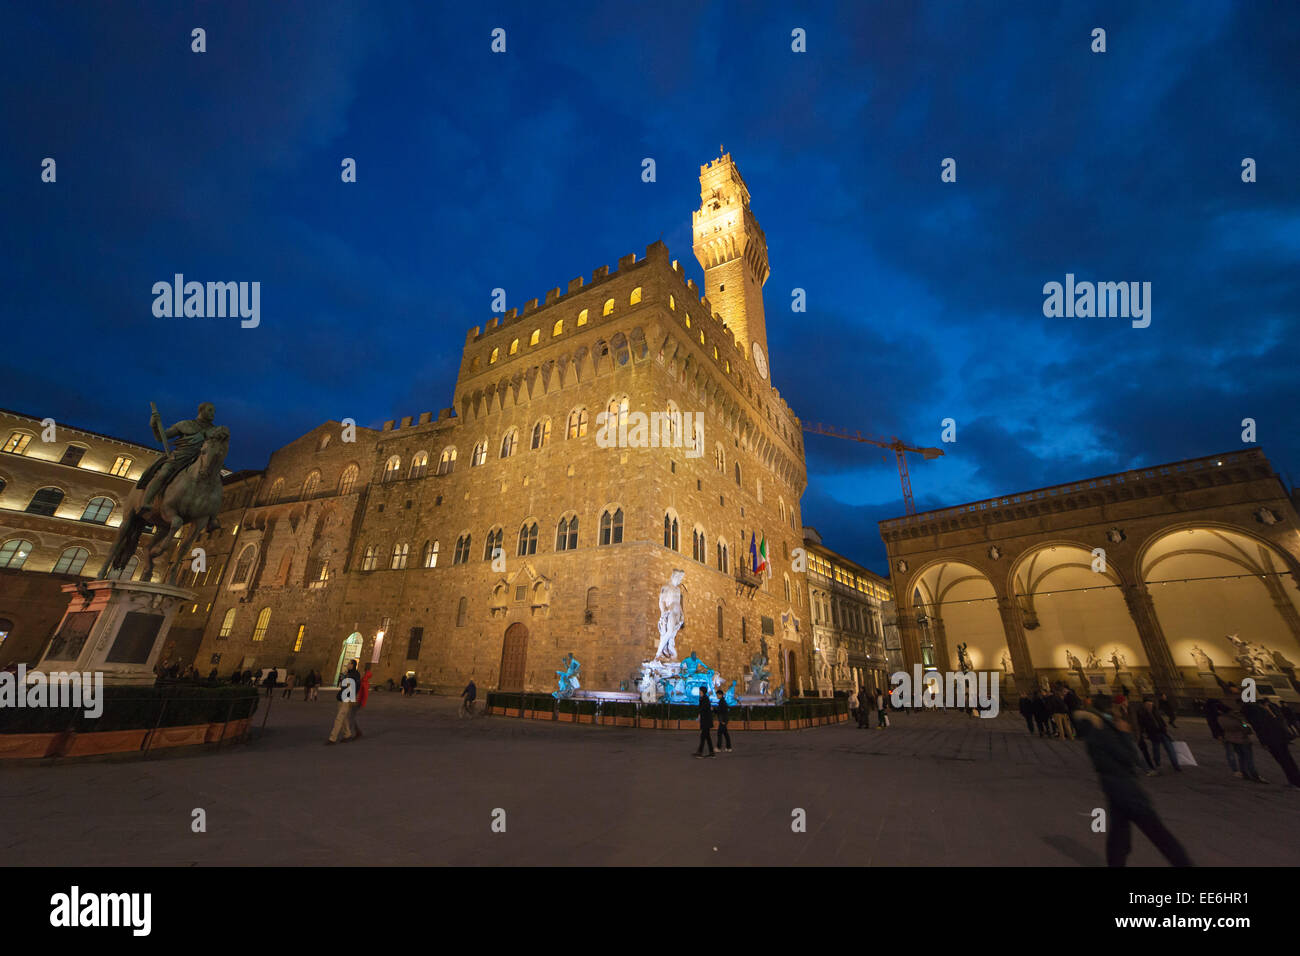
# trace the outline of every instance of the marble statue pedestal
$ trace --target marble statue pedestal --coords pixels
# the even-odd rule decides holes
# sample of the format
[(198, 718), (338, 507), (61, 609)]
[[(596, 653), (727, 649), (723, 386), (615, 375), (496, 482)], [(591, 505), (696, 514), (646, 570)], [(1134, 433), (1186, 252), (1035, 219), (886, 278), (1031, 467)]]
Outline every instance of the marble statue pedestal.
[(1258, 693), (1260, 697), (1275, 697), (1289, 703), (1300, 702), (1300, 695), (1285, 675), (1277, 672), (1266, 673), (1254, 675)]
[(1099, 694), (1112, 694), (1113, 691), (1104, 670), (1100, 668), (1085, 668), (1084, 673), (1088, 683), (1087, 690), (1089, 696)]
[(47, 672), (58, 671), (102, 672), (105, 684), (153, 684), (156, 678), (154, 670), (161, 649), (179, 608), (198, 599), (194, 592), (168, 584), (112, 580), (97, 580), (86, 583), (65, 585), (62, 589), (71, 600), (51, 642), (35, 669)]

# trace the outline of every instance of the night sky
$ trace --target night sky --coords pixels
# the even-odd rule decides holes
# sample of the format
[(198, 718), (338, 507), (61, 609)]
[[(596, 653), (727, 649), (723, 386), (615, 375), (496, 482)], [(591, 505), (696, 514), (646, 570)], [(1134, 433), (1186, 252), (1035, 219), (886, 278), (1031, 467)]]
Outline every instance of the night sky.
[[(726, 145), (744, 174), (769, 245), (772, 274), (765, 290), (773, 381), (801, 418), (937, 446), (943, 418), (958, 424), (945, 458), (911, 468), (920, 510), (1242, 447), (1241, 419), (1256, 419), (1260, 446), (1283, 475), (1300, 474), (1296, 321), (1300, 284), (1300, 6), (1293, 2), (928, 4), (912, 1), (801, 8), (776, 4), (6, 3), (0, 36), (4, 350), (0, 406), (148, 443), (148, 401), (171, 423), (210, 399), (233, 434), (230, 468), (262, 468), (271, 451), (329, 418), (371, 424), (449, 406), (466, 329), (488, 321), (498, 285), (512, 308), (661, 238), (702, 286), (691, 248), (690, 214), (699, 204), (698, 169)], [(804, 517), (834, 549), (885, 572), (876, 520), (903, 513), (893, 456), (867, 446), (810, 435)], [(192, 279), (261, 281), (261, 327), (241, 330), (237, 319), (154, 318), (152, 285), (179, 272)], [(1139, 330), (1122, 318), (1044, 318), (1043, 285), (1078, 280), (1152, 282), (1151, 326)], [(339, 181), (343, 156), (357, 159), (358, 183)], [(190, 52), (192, 28), (207, 29), (207, 53)], [(807, 290), (808, 313), (790, 313), (794, 287)], [(940, 182), (943, 158), (957, 159), (957, 183)], [(57, 160), (57, 183), (40, 182), (43, 158)], [(490, 52), (493, 28), (506, 29), (507, 53)], [(791, 52), (793, 28), (806, 29), (808, 53)], [(1242, 158), (1256, 159), (1258, 182), (1242, 183)], [(1106, 29), (1107, 53), (1091, 52), (1093, 28)], [(657, 161), (657, 182), (641, 182), (644, 157)]]

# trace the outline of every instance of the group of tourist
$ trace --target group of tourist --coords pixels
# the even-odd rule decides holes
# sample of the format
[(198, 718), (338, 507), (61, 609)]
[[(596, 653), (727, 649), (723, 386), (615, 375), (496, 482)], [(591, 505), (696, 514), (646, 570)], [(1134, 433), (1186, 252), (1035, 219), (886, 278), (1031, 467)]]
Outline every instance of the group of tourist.
[(1258, 740), (1278, 764), (1287, 780), (1288, 789), (1300, 788), (1300, 772), (1289, 749), (1290, 741), (1300, 734), (1294, 710), (1284, 701), (1279, 704), (1268, 701), (1242, 701), (1238, 687), (1229, 685), (1226, 696), (1219, 700), (1207, 700), (1204, 707), (1207, 723), (1214, 738), (1223, 743), (1226, 760), (1232, 774), (1238, 778), (1257, 783), (1268, 783), (1259, 774), (1254, 761), (1252, 737)]
[(715, 750), (711, 736), (711, 732), (714, 724), (714, 707), (709, 698), (707, 689), (702, 686), (699, 690), (699, 711), (700, 741), (694, 756), (698, 758), (706, 757), (704, 751), (707, 746), (708, 757), (716, 757), (719, 752), (732, 752), (732, 742), (729, 732), (729, 706), (725, 697), (720, 695), (716, 706), (717, 718), (717, 746)]
[(873, 691), (864, 686), (854, 695), (849, 695), (850, 715), (851, 719), (855, 720), (859, 729), (869, 729), (872, 724), (872, 713), (876, 715), (876, 728), (883, 729), (889, 726), (888, 710), (894, 707), (888, 696), (880, 691)]

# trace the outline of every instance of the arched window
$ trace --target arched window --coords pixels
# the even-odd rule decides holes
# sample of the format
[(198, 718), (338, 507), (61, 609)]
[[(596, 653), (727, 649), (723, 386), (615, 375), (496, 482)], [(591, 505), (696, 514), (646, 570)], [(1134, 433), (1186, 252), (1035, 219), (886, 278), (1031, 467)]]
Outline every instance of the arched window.
[(680, 411), (676, 403), (670, 400), (667, 404), (664, 420), (664, 426), (660, 437), (662, 447), (678, 448), (678, 443), (682, 430), (682, 420)]
[(64, 498), (64, 492), (58, 488), (46, 487), (37, 491), (25, 511), (29, 513), (45, 516), (53, 516)]
[(738, 461), (734, 465), (734, 475), (736, 484), (739, 486), (741, 485), (741, 471), (740, 466)]
[(588, 413), (585, 407), (582, 407), (572, 410), (568, 418), (567, 431), (567, 437), (571, 439), (585, 437), (587, 433), (588, 425)]
[(343, 472), (340, 478), (339, 485), (339, 495), (346, 495), (350, 493), (359, 475), (359, 471), (356, 465), (349, 465)]
[(558, 319), (554, 324), (552, 334), (554, 338), (562, 334), (563, 330), (563, 319)]
[(256, 553), (256, 547), (250, 544), (244, 547), (239, 554), (231, 581), (232, 585), (246, 584), (248, 580)]
[(63, 552), (53, 569), (53, 573), (79, 574), (89, 556), (88, 550), (81, 547), (70, 547)]
[(394, 455), (388, 459), (382, 479), (385, 483), (393, 481), (397, 479), (400, 473), (401, 461), (399, 456)]
[(665, 514), (664, 523), (664, 546), (673, 550), (679, 550), (679, 526), (677, 518), (669, 514)]
[(675, 300), (674, 296), (670, 294), (669, 299), (669, 304), (670, 310), (675, 311)]
[(522, 556), (535, 554), (537, 547), (538, 526), (536, 521), (522, 526), (519, 533), (517, 555)]
[(499, 548), (503, 552), (503, 529), (489, 530), (485, 544), (483, 560), (488, 561), (493, 560)]
[(631, 306), (640, 303), (642, 300), (642, 287), (636, 287), (632, 292), (629, 301)]
[(551, 423), (550, 419), (545, 419), (535, 424), (532, 434), (531, 446), (533, 450), (538, 450), (545, 446), (550, 437), (551, 429)]
[(308, 476), (304, 482), (302, 490), (302, 498), (306, 500), (314, 498), (318, 491), (321, 475), (319, 471), (312, 471)]
[(493, 348), (489, 360), (489, 364), (493, 364), (497, 362), (499, 357), (499, 348)]
[(509, 348), (509, 354), (512, 355), (516, 354), (518, 351), (519, 343), (519, 339), (515, 338), (512, 342)]
[(607, 417), (606, 426), (611, 432), (616, 431), (621, 435), (626, 427), (629, 410), (629, 399), (625, 395), (611, 398), (607, 405), (606, 412)]
[(539, 343), (541, 330), (536, 328), (531, 334), (529, 342), (530, 346), (535, 346)]
[(688, 329), (691, 328), (692, 323), (688, 312), (685, 316), (685, 324)]
[(486, 457), (486, 441), (481, 441), (475, 445), (471, 461), (471, 467), (475, 467), (484, 464)]
[(763, 501), (763, 490), (761, 478), (756, 480), (756, 493), (757, 501), (760, 505)]
[(615, 305), (615, 300), (611, 298), (604, 303), (602, 311), (602, 316), (608, 316), (614, 311)]
[(792, 598), (791, 587), (791, 583), (788, 574), (784, 574), (784, 594), (786, 603), (790, 603)]
[(106, 523), (114, 508), (114, 503), (109, 497), (94, 497), (89, 501), (80, 520), (100, 524)]
[(232, 607), (225, 612), (222, 622), (218, 637), (221, 638), (229, 638), (231, 634), (236, 614), (236, 608)]
[(269, 624), (272, 609), (268, 606), (261, 609), (257, 618), (252, 638), (252, 642), (260, 642), (264, 640)]
[(692, 555), (694, 560), (701, 563), (707, 563), (707, 552), (705, 540), (705, 535), (702, 529), (697, 528), (692, 531), (693, 545)]
[(582, 309), (578, 316), (576, 324), (579, 327), (584, 326), (588, 320), (588, 309)]
[[(132, 555), (125, 565), (122, 569), (109, 569), (106, 575), (107, 579), (123, 580), (132, 581), (135, 572), (139, 565), (141, 559), (136, 555)], [(195, 572), (194, 577), (196, 580), (199, 574)]]
[(390, 567), (393, 570), (401, 570), (407, 567), (409, 551), (409, 544), (401, 543), (394, 546)]
[(24, 565), (33, 548), (32, 542), (24, 539), (11, 539), (0, 546), (0, 568), (6, 568), (21, 569)]
[(718, 472), (725, 472), (725, 450), (720, 442), (715, 445), (715, 465)]
[(283, 497), (283, 492), (285, 483), (283, 478), (277, 478), (272, 485), (268, 496), (267, 501), (271, 503), (279, 502)]
[(599, 544), (606, 545), (622, 543), (623, 537), (623, 525), (624, 519), (623, 512), (620, 508), (611, 513), (608, 509), (602, 513), (600, 521)]
[(319, 452), (324, 450), (329, 445), (331, 438), (330, 434), (327, 432), (322, 434), (318, 443), (317, 450)]
[(599, 589), (596, 587), (588, 587), (586, 594), (586, 598), (585, 617), (586, 623), (593, 623), (595, 619), (595, 614), (598, 608), (599, 596)]
[(466, 534), (458, 537), (453, 557), (453, 565), (467, 564), (471, 543), (471, 535)]
[(436, 568), (440, 546), (438, 541), (435, 540), (431, 542), (427, 542), (424, 548), (422, 562), (424, 568)]
[(456, 626), (465, 626), (467, 618), (467, 598), (463, 596), (458, 601)]
[(413, 479), (417, 479), (425, 477), (427, 472), (429, 454), (423, 450), (416, 453), (412, 460), (409, 473), (409, 477)]
[(724, 542), (720, 541), (716, 543), (716, 555), (717, 569), (723, 573), (729, 573), (729, 546)]
[(501, 459), (507, 458), (514, 454), (518, 441), (518, 437), (517, 430), (511, 428), (503, 437), (500, 454)]
[(573, 550), (577, 548), (578, 527), (579, 521), (578, 516), (573, 516), (561, 519), (557, 527), (556, 551)]
[(720, 603), (717, 608), (717, 639), (722, 640), (724, 636), (724, 623), (723, 608)]
[(450, 446), (442, 451), (439, 461), (437, 475), (446, 475), (453, 472), (457, 458), (457, 451), (454, 446)]
[(362, 566), (362, 571), (373, 571), (377, 565), (378, 553), (378, 549), (372, 545), (367, 547), (364, 556)]

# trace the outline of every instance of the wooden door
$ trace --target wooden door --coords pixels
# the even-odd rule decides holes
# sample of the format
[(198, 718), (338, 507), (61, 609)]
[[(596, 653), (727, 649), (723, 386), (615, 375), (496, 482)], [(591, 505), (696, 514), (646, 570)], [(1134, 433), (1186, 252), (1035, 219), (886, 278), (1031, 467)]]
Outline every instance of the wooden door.
[(514, 623), (507, 630), (504, 637), (498, 688), (503, 691), (523, 691), (526, 669), (526, 656), (528, 633), (527, 628), (521, 623)]

